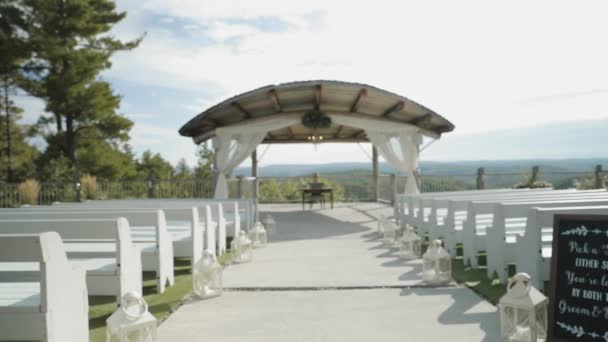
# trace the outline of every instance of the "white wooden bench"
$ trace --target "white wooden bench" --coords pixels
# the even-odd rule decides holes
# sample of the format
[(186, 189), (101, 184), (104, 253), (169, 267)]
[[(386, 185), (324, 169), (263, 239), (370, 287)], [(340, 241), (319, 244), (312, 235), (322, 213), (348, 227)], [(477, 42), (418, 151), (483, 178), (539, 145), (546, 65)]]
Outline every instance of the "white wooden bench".
[[(589, 192), (581, 191), (565, 191), (555, 190), (555, 191), (536, 193), (532, 192), (520, 193), (516, 195), (511, 194), (487, 196), (470, 196), (469, 198), (453, 199), (447, 200), (447, 205), (442, 200), (438, 200), (437, 208), (444, 205), (448, 207), (441, 214), (436, 216), (437, 222), (435, 226), (437, 236), (444, 237), (446, 247), (451, 254), (455, 253), (456, 245), (463, 242), (463, 224), (467, 219), (471, 219), (469, 215), (469, 206), (471, 202), (476, 201), (482, 203), (494, 203), (508, 201), (516, 201), (528, 199), (531, 200), (540, 200), (568, 196), (581, 197), (596, 196), (594, 191)], [(481, 222), (491, 220), (491, 216), (486, 215), (475, 218)]]
[[(221, 203), (227, 209), (223, 214), (226, 219), (228, 225), (232, 227), (232, 222), (235, 222), (236, 213), (238, 214), (240, 226), (249, 231), (257, 220), (258, 215), (257, 208), (257, 201), (250, 199), (230, 199), (226, 200), (204, 199), (129, 199), (127, 200), (108, 200), (88, 201), (81, 203), (56, 203), (52, 206), (76, 206), (80, 207), (89, 206), (95, 207), (104, 206), (114, 207), (127, 205), (129, 207), (150, 207), (164, 209), (175, 207), (194, 206), (198, 207), (204, 205), (211, 205)], [(235, 209), (234, 203), (237, 203), (236, 210)], [(231, 236), (232, 232), (228, 234)]]
[[(496, 204), (521, 204), (529, 208), (536, 207), (542, 207), (598, 205), (608, 204), (608, 194), (601, 197), (591, 198), (569, 197), (555, 197), (551, 200), (535, 200), (525, 199), (521, 201), (479, 202), (470, 202), (467, 212), (467, 219), (463, 223), (462, 237), (463, 251), (463, 259), (473, 267), (477, 267), (477, 254), (490, 248), (496, 248), (496, 246), (487, 246), (488, 232), (493, 226)], [(510, 235), (512, 229), (515, 233), (523, 231), (526, 221), (525, 213), (523, 216), (513, 216), (506, 219), (507, 226), (503, 235), (497, 239), (502, 239), (503, 246), (505, 242), (505, 233)]]
[[(132, 242), (128, 221), (124, 217), (113, 220), (93, 219), (72, 219), (52, 220), (48, 219), (38, 220), (33, 219), (15, 220), (0, 220), (0, 234), (37, 234), (49, 231), (57, 232), (62, 238), (70, 262), (74, 267), (86, 270), (87, 288), (89, 295), (115, 295), (118, 303), (123, 295), (130, 291), (142, 292), (142, 271), (141, 252)], [(86, 251), (81, 254), (77, 251)]]
[[(140, 207), (159, 208), (166, 210), (181, 208), (194, 205), (200, 212), (204, 213), (205, 221), (198, 224), (207, 232), (207, 226), (211, 227), (216, 231), (212, 234), (209, 231), (205, 240), (207, 249), (219, 255), (225, 254), (227, 247), (226, 240), (227, 236), (233, 237), (237, 235), (241, 228), (241, 222), (238, 203), (237, 201), (210, 201), (204, 200), (198, 201), (186, 201), (180, 200), (172, 201), (150, 200), (151, 201), (142, 200), (130, 201), (125, 200), (121, 201), (93, 201), (88, 203), (67, 205), (64, 207), (77, 208), (104, 208), (131, 207), (136, 206)], [(184, 231), (183, 220), (180, 227), (180, 221), (169, 221), (169, 231)], [(231, 217), (227, 221), (226, 216), (227, 211), (231, 213)], [(230, 234), (227, 234), (227, 228), (231, 228)], [(182, 243), (188, 243), (189, 240), (183, 240)], [(208, 239), (213, 235), (214, 240)], [(229, 207), (229, 211), (224, 209)]]
[(583, 207), (565, 207), (543, 208), (533, 208), (528, 211), (524, 236), (516, 236), (515, 251), (515, 261), (517, 272), (525, 272), (531, 275), (533, 284), (537, 288), (542, 289), (545, 281), (549, 280), (551, 258), (552, 256), (552, 240), (554, 216), (558, 214), (602, 215), (608, 215), (608, 206), (587, 206)]
[[(217, 255), (225, 254), (227, 247), (225, 238), (237, 236), (241, 228), (241, 217), (238, 200), (209, 200), (203, 199), (201, 200), (126, 200), (94, 201), (83, 203), (68, 203), (55, 205), (52, 207), (104, 208), (129, 207), (133, 206), (159, 208), (166, 210), (173, 208), (182, 208), (188, 205), (193, 205), (207, 213), (205, 206), (211, 207), (211, 225), (217, 230), (214, 236), (218, 241), (213, 242), (206, 238), (206, 242), (212, 251), (216, 251)], [(171, 231), (173, 226), (172, 222), (169, 222), (169, 230)], [(227, 213), (231, 215), (226, 219)], [(206, 227), (206, 222), (201, 224)], [(223, 210), (228, 207), (230, 210)], [(229, 234), (226, 232), (230, 228)], [(252, 214), (247, 213), (248, 217)]]
[[(455, 241), (449, 240), (453, 237), (449, 235), (453, 229), (461, 231), (461, 224), (466, 218), (466, 211), (467, 203), (473, 200), (496, 199), (503, 199), (529, 197), (553, 196), (563, 191), (532, 190), (526, 189), (518, 189), (510, 191), (502, 191), (499, 193), (475, 193), (451, 195), (452, 196), (445, 195), (439, 198), (435, 198), (426, 200), (428, 204), (422, 204), (425, 206), (424, 210), (428, 212), (424, 217), (418, 217), (415, 221), (418, 227), (419, 234), (423, 236), (428, 234), (430, 239), (444, 238), (447, 249), (453, 252), (456, 244), (462, 242), (460, 238)], [(567, 190), (567, 192), (572, 192), (575, 190)]]
[[(158, 293), (163, 293), (166, 287), (174, 285), (174, 267), (173, 236), (168, 232), (165, 211), (156, 209), (136, 209), (129, 210), (123, 209), (81, 210), (74, 208), (60, 210), (44, 210), (33, 208), (29, 210), (16, 209), (0, 211), (0, 220), (26, 220), (30, 219), (41, 220), (49, 219), (53, 220), (62, 219), (78, 220), (97, 219), (115, 220), (119, 217), (124, 217), (129, 221), (132, 240), (142, 253), (142, 271), (154, 271), (156, 275)], [(88, 244), (69, 244), (68, 254), (77, 256), (88, 255), (93, 256), (100, 253), (100, 250), (87, 251)], [(106, 243), (105, 247), (108, 251), (103, 254), (111, 252), (114, 246)], [(187, 231), (181, 235), (189, 235), (189, 226)]]
[[(516, 262), (516, 257), (517, 249), (515, 243), (524, 243), (523, 239), (526, 233), (527, 227), (528, 214), (533, 207), (537, 207), (543, 209), (566, 207), (573, 209), (579, 207), (583, 208), (608, 206), (608, 196), (603, 199), (573, 200), (559, 200), (547, 202), (526, 202), (503, 204), (495, 204), (493, 211), (493, 218), (492, 227), (486, 231), (486, 244), (485, 248), (487, 257), (487, 266), (488, 276), (492, 276), (495, 272), (503, 282), (506, 282), (508, 274), (507, 269), (508, 265)], [(550, 227), (541, 227), (535, 232), (540, 235), (540, 240), (551, 241), (551, 231)]]
[(400, 209), (401, 213), (397, 215), (400, 219), (402, 224), (400, 225), (408, 224), (415, 227), (418, 226), (424, 211), (428, 217), (431, 209), (421, 209), (421, 199), (455, 198), (465, 198), (479, 196), (498, 196), (502, 194), (515, 193), (540, 192), (553, 190), (549, 188), (545, 188), (543, 189), (497, 189), (443, 192), (426, 193), (415, 195), (399, 195)]
[[(88, 322), (88, 300), (84, 270), (74, 269), (68, 262), (59, 234), (52, 232), (33, 235), (0, 235), (0, 265), (9, 265), (9, 267), (0, 267), (0, 340), (56, 342), (78, 342), (89, 341)], [(12, 269), (9, 280), (2, 276), (2, 269)], [(29, 265), (24, 269), (18, 266)]]
[(484, 193), (461, 195), (462, 194), (447, 195), (437, 198), (425, 198), (419, 199), (414, 203), (419, 206), (418, 214), (414, 221), (416, 226), (420, 231), (420, 233), (431, 234), (431, 238), (437, 238), (433, 231), (437, 224), (441, 222), (441, 218), (447, 216), (447, 200), (480, 200), (497, 198), (512, 199), (517, 199), (523, 197), (549, 197), (561, 194), (568, 194), (578, 192), (574, 189), (560, 190), (554, 190), (550, 191), (545, 189), (515, 189), (511, 191), (503, 191), (496, 193)]

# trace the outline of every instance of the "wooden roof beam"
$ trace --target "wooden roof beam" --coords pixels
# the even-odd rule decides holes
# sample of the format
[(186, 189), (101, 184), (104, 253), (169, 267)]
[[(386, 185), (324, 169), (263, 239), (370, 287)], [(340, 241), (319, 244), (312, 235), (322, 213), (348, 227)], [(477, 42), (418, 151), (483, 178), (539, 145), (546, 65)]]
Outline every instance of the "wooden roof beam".
[(252, 116), (251, 113), (244, 108), (241, 104), (235, 101), (231, 102), (231, 104), (235, 109), (236, 109), (243, 115), (245, 119), (249, 119), (253, 117)]
[(431, 113), (427, 113), (422, 116), (409, 121), (408, 123), (414, 125), (419, 125), (431, 119), (432, 118), (432, 114)]
[(367, 89), (363, 88), (361, 88), (355, 100), (351, 106), (350, 112), (357, 112), (359, 103), (362, 97), (367, 96)]
[(275, 108), (277, 112), (283, 112), (281, 104), (280, 99), (276, 90), (275, 89), (271, 89), (268, 93), (270, 97), (274, 104)]
[(404, 107), (405, 104), (404, 101), (400, 101), (385, 111), (382, 115), (382, 116), (386, 118), (387, 117), (394, 113), (401, 111)]
[(322, 87), (320, 84), (315, 86), (314, 99), (315, 105), (314, 109), (319, 110), (321, 102), (322, 92)]
[(335, 139), (339, 138), (339, 134), (340, 134), (344, 127), (343, 125), (340, 125), (337, 130), (335, 134), (334, 135), (334, 139)]
[(364, 135), (365, 137), (365, 130), (360, 130), (356, 131), (352, 136), (351, 139), (358, 139), (363, 137)]

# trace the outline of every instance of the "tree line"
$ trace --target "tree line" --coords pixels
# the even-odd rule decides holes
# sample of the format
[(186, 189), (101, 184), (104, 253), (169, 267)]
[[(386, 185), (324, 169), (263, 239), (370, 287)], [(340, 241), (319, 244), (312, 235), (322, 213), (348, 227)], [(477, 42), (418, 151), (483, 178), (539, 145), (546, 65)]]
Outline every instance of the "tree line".
[[(183, 159), (174, 167), (159, 154), (146, 151), (138, 159), (129, 143), (133, 122), (118, 112), (121, 96), (114, 91), (111, 84), (100, 77), (101, 73), (111, 67), (111, 58), (115, 53), (135, 49), (144, 39), (145, 34), (131, 41), (122, 41), (111, 34), (112, 27), (124, 19), (127, 13), (117, 11), (115, 1), (107, 0), (0, 0), (0, 113), (0, 181), (15, 183), (32, 177), (44, 182), (71, 182), (85, 174), (92, 174), (100, 180), (119, 180), (189, 178), (211, 176), (212, 151), (204, 145), (198, 151), (198, 164), (191, 169)], [(43, 100), (48, 116), (41, 115), (33, 125), (20, 124), (24, 111), (16, 105), (16, 98), (30, 96)], [(44, 148), (35, 148), (33, 141), (43, 142)]]

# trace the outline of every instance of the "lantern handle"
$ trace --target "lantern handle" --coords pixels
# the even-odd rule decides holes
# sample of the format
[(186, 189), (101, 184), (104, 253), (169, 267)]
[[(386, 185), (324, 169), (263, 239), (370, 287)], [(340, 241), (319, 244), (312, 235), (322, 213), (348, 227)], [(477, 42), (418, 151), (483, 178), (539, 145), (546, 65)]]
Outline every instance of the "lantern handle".
[(524, 286), (524, 292), (522, 293), (528, 293), (531, 289), (532, 285), (531, 278), (528, 274), (524, 273), (519, 273), (509, 280), (509, 283), (507, 287), (507, 291), (509, 292), (513, 291), (517, 284), (523, 284)]
[(142, 315), (148, 311), (148, 305), (146, 301), (144, 300), (143, 296), (134, 296), (130, 299), (136, 298), (138, 305), (140, 309), (138, 314), (134, 315), (131, 315), (126, 308), (127, 306), (128, 305), (123, 305), (122, 304), (121, 309), (126, 317), (130, 320), (135, 320), (139, 319)]

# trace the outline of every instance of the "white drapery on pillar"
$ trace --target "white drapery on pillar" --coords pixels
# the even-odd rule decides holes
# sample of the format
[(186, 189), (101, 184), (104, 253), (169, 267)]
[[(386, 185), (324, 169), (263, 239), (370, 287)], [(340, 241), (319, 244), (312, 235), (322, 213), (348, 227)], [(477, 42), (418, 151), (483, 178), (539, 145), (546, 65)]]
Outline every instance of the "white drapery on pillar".
[(267, 120), (261, 119), (254, 122), (244, 122), (240, 124), (231, 126), (217, 128), (215, 131), (215, 137), (213, 140), (213, 145), (216, 155), (216, 166), (217, 178), (214, 198), (219, 199), (224, 199), (228, 198), (228, 187), (225, 176), (229, 173), (249, 156), (264, 139), (268, 132), (298, 123), (301, 119), (297, 118), (271, 118)]
[(415, 126), (398, 125), (393, 122), (386, 121), (353, 116), (337, 115), (331, 115), (333, 123), (353, 127), (359, 127), (365, 130), (369, 139), (378, 150), (381, 156), (392, 166), (399, 171), (407, 175), (407, 179), (405, 189), (405, 194), (418, 194), (419, 192), (415, 173), (418, 167), (418, 148), (422, 139), (419, 128)]
[(370, 140), (385, 160), (395, 168), (400, 171), (406, 174), (407, 178), (405, 188), (405, 194), (418, 194), (419, 192), (415, 173), (418, 167), (418, 149), (420, 134), (416, 132), (407, 132), (393, 133), (381, 132), (365, 129)]

